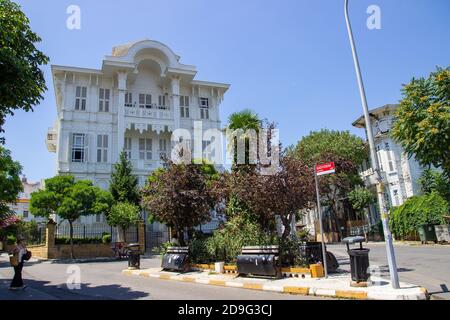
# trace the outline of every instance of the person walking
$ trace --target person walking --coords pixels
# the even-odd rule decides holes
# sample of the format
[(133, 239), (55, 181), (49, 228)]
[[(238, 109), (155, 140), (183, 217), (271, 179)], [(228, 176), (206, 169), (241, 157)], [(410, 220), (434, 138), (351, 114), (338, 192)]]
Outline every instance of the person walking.
[(16, 265), (13, 265), (14, 271), (14, 276), (9, 289), (14, 290), (23, 289), (27, 286), (24, 286), (22, 276), (22, 271), (24, 263), (24, 257), (27, 253), (26, 245), (24, 241), (24, 238), (20, 237), (18, 237), (16, 246), (15, 247), (13, 251), (13, 256), (15, 256), (17, 261)]

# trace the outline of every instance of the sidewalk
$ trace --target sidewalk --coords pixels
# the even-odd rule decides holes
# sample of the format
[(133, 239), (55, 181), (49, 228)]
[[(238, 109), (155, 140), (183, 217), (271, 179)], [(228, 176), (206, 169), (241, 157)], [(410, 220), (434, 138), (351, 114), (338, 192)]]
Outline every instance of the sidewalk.
[(369, 287), (361, 288), (350, 287), (350, 278), (348, 274), (339, 274), (333, 275), (328, 278), (292, 278), (276, 279), (244, 278), (229, 274), (217, 274), (207, 271), (194, 271), (182, 274), (181, 273), (161, 271), (161, 268), (151, 268), (143, 270), (122, 270), (123, 275), (138, 276), (157, 278), (164, 280), (171, 280), (197, 283), (199, 284), (221, 286), (286, 293), (316, 296), (323, 296), (336, 298), (351, 299), (390, 300), (426, 300), (428, 296), (427, 290), (419, 286), (405, 283), (401, 283), (401, 289), (392, 289), (389, 280), (378, 278), (371, 279), (376, 282)]

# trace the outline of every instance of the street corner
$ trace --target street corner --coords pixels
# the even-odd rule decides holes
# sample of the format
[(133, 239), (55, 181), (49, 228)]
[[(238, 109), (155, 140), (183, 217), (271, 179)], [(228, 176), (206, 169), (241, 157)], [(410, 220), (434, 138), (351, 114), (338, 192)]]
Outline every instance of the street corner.
[(338, 274), (324, 278), (294, 278), (272, 279), (252, 277), (241, 277), (237, 275), (224, 274), (220, 274), (204, 271), (192, 271), (183, 273), (164, 271), (160, 268), (149, 268), (151, 269), (133, 270), (126, 269), (121, 271), (124, 275), (154, 278), (164, 280), (170, 280), (184, 282), (196, 283), (200, 285), (231, 287), (249, 290), (255, 290), (276, 292), (288, 294), (308, 296), (318, 296), (341, 299), (362, 300), (427, 300), (429, 296), (428, 292), (425, 288), (411, 284), (405, 283), (401, 283), (400, 289), (393, 289), (390, 282), (384, 279), (372, 279), (366, 287), (352, 287), (349, 275)]

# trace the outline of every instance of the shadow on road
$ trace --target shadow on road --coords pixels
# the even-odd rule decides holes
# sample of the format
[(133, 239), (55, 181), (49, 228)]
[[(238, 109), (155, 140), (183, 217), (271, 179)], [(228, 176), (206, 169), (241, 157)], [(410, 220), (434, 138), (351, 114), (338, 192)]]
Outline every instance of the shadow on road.
[(448, 293), (450, 292), (446, 284), (440, 284), (440, 286), (442, 290), (443, 291), (429, 292), (430, 295), (442, 294), (443, 293)]
[(0, 300), (42, 300), (49, 296), (50, 296), (54, 299), (65, 300), (132, 300), (142, 298), (149, 298), (150, 294), (138, 291), (134, 291), (129, 288), (117, 284), (94, 286), (88, 283), (84, 283), (80, 285), (80, 289), (69, 289), (66, 283), (57, 285), (51, 284), (47, 281), (28, 279), (24, 279), (24, 283), (28, 286), (25, 290), (12, 291), (8, 289), (10, 280), (1, 280), (0, 293)]

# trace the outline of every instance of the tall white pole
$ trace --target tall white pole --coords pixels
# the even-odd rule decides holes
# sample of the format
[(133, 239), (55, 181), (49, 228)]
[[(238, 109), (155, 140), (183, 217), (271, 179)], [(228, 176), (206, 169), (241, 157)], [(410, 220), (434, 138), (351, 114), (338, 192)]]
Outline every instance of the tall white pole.
[(322, 212), (320, 202), (319, 186), (318, 183), (317, 168), (316, 170), (317, 165), (314, 166), (314, 171), (316, 188), (317, 204), (319, 219), (320, 231), (321, 235), (322, 251), (322, 255), (323, 259), (322, 259), (324, 270), (325, 277), (326, 279), (328, 275), (327, 266), (327, 259), (325, 246), (324, 237), (323, 227), (322, 218)]
[(348, 13), (348, 0), (345, 0), (344, 10), (348, 33), (353, 56), (354, 63), (359, 89), (362, 104), (363, 108), (366, 127), (367, 137), (370, 149), (371, 161), (377, 180), (376, 186), (379, 206), (382, 222), (385, 238), (388, 262), (392, 286), (395, 290), (399, 288), (399, 282), (392, 238), (392, 235), (389, 229), (389, 225), (383, 181), (376, 153), (375, 146), (366, 96), (358, 59), (355, 44)]

